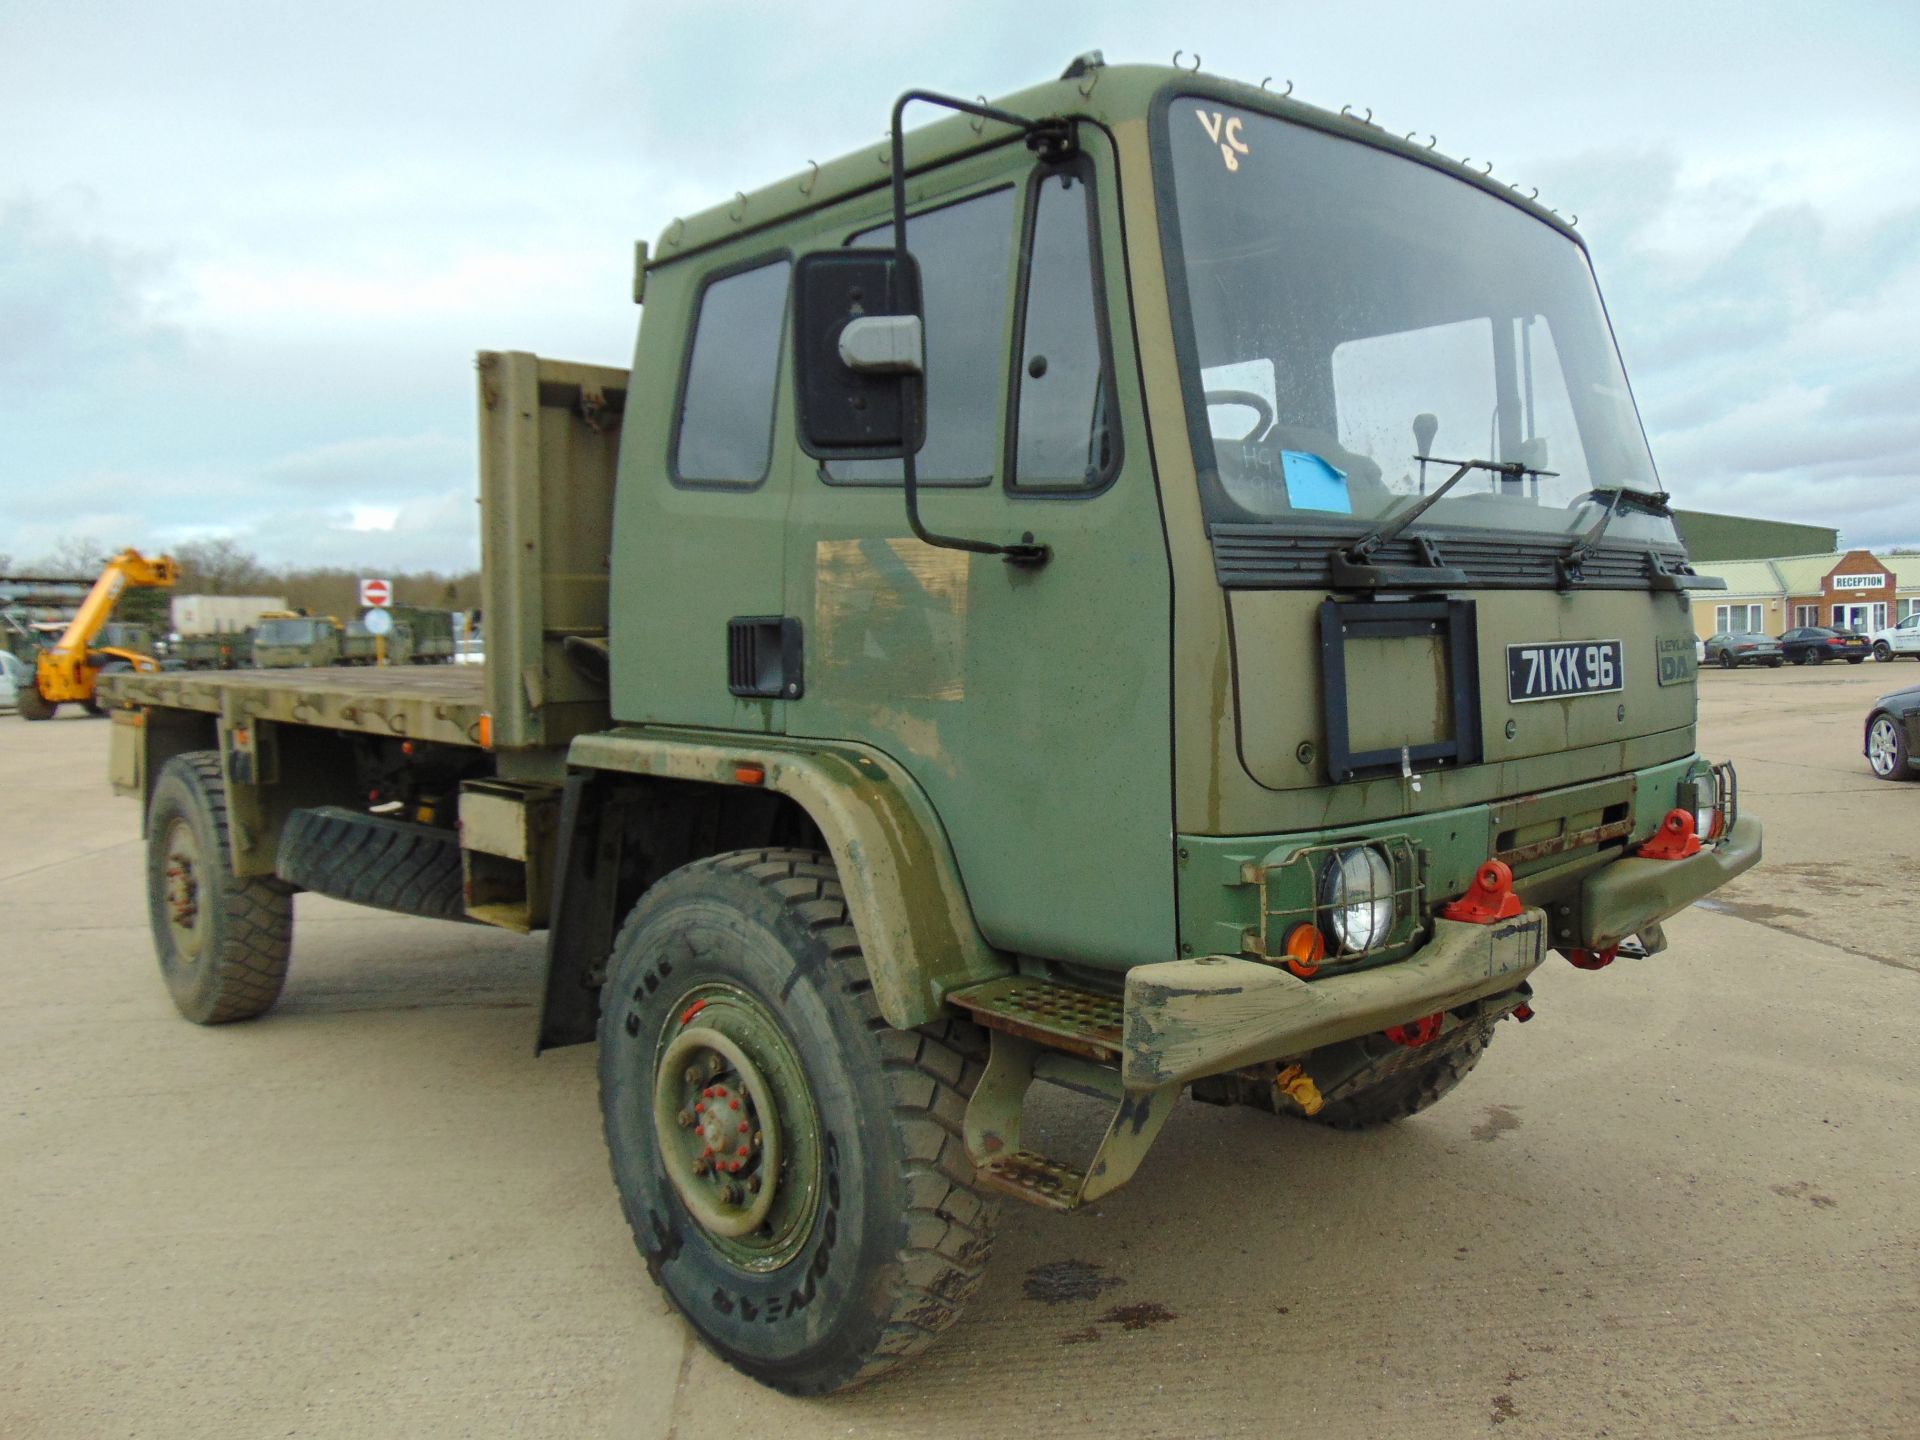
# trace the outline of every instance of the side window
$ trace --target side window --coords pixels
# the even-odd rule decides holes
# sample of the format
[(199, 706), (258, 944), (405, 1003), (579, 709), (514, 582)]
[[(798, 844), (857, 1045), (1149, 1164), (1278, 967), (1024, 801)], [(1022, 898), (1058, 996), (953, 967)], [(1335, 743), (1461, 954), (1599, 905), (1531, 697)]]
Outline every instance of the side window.
[(1103, 322), (1095, 280), (1090, 187), (1084, 176), (1070, 169), (1047, 173), (1036, 182), (1024, 259), (1023, 311), (1017, 361), (1013, 485), (1025, 489), (1086, 489), (1101, 486), (1114, 473), (1118, 449), (1113, 397), (1103, 338)]
[[(998, 400), (1002, 387), (1005, 303), (1011, 270), (1015, 191), (1008, 186), (907, 218), (907, 245), (919, 264), (925, 320), (927, 418), (926, 442), (915, 458), (919, 483), (987, 483), (995, 472), (998, 449)], [(903, 474), (898, 460), (830, 461), (824, 469), (828, 479), (837, 483), (899, 484)], [(853, 245), (881, 246), (892, 243), (891, 224), (854, 235)]]
[(752, 486), (766, 478), (771, 456), (774, 410), (790, 265), (785, 258), (708, 282), (698, 302), (681, 402), (673, 470), (676, 483)]

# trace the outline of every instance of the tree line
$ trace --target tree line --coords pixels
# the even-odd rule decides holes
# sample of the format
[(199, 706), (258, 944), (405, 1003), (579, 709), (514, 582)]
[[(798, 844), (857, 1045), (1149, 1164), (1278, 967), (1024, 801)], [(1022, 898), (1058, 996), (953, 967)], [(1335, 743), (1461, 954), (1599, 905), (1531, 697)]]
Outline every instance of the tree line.
[[(395, 604), (470, 612), (481, 604), (480, 571), (372, 571), (341, 568), (269, 564), (229, 538), (188, 541), (169, 550), (181, 570), (175, 594), (284, 596), (290, 607), (345, 618), (359, 613), (358, 581), (367, 574), (381, 574), (393, 582)], [(92, 537), (66, 537), (45, 555), (16, 565), (9, 555), (0, 552), (0, 576), (15, 574), (82, 580), (94, 580), (115, 551)]]

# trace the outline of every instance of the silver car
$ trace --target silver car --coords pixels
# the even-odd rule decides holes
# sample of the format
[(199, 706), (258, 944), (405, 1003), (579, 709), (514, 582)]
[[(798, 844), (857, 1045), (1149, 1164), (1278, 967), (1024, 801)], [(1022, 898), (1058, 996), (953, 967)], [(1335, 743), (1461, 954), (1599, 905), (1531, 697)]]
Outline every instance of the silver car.
[(1702, 661), (1729, 669), (1745, 664), (1762, 665), (1777, 669), (1784, 663), (1784, 651), (1779, 641), (1767, 635), (1747, 632), (1722, 632), (1709, 637), (1704, 643)]
[(0, 650), (0, 710), (16, 709), (20, 688), (32, 684), (33, 669), (9, 651)]

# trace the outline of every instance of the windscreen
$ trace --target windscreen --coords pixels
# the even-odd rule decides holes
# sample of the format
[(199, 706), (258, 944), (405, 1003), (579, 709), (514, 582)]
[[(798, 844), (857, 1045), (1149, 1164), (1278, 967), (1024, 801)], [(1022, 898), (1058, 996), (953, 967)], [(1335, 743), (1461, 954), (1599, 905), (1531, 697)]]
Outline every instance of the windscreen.
[[(1169, 276), (1191, 332), (1186, 379), (1205, 418), (1196, 457), (1211, 518), (1326, 527), (1330, 520), (1375, 521), (1442, 483), (1462, 459), (1526, 465), (1527, 476), (1469, 474), (1421, 519), (1422, 528), (1468, 527), (1560, 534), (1591, 527), (1616, 489), (1660, 490), (1586, 255), (1571, 239), (1494, 194), (1405, 156), (1199, 97), (1178, 97), (1165, 114), (1178, 233)], [(1608, 526), (1608, 539), (1674, 540), (1671, 524), (1627, 505)]]

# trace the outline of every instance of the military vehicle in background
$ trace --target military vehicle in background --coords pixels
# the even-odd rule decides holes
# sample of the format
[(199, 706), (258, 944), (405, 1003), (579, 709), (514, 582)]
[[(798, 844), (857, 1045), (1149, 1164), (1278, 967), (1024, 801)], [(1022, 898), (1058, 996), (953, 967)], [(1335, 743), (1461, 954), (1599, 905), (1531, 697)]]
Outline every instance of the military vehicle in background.
[(251, 666), (255, 629), (251, 627), (214, 633), (180, 634), (168, 642), (165, 653), (167, 664), (189, 670), (227, 670)]
[[(117, 677), (111, 781), (142, 802), (152, 931), (162, 977), (183, 1016), (206, 1025), (264, 1014), (286, 979), (298, 889), (392, 910), (548, 934), (541, 1047), (597, 1040), (601, 1110), (619, 1199), (652, 1278), (719, 1356), (780, 1390), (814, 1395), (865, 1381), (930, 1345), (981, 1280), (1002, 1198), (1071, 1211), (1129, 1181), (1182, 1093), (1353, 1130), (1399, 1121), (1444, 1097), (1480, 1059), (1503, 1018), (1533, 1019), (1531, 976), (1556, 950), (1582, 972), (1661, 952), (1664, 922), (1759, 860), (1760, 823), (1741, 811), (1733, 769), (1698, 754), (1691, 568), (1654, 469), (1580, 234), (1545, 206), (1420, 144), (1249, 84), (1090, 57), (997, 107), (909, 92), (879, 165), (871, 147), (673, 224), (633, 276), (643, 315), (631, 371), (499, 352), (479, 356), (485, 666)], [(1301, 1244), (1365, 1244), (1372, 1222), (1347, 1196), (1296, 1190), (1242, 1128), (1245, 1202), (1299, 1215)], [(1044, 1155), (1022, 1121), (1036, 1079), (1105, 1098), (1111, 1122), (1090, 1160)], [(1231, 1226), (1197, 1213), (1173, 1245), (1231, 1242)], [(909, 100), (963, 112), (905, 136)]]
[(456, 652), (456, 616), (448, 610), (413, 606), (393, 606), (390, 611), (397, 625), (407, 631), (411, 644), (410, 661), (416, 664), (451, 664)]
[(310, 668), (332, 666), (342, 658), (342, 639), (340, 626), (333, 618), (281, 613), (264, 616), (252, 631), (251, 661), (253, 668), (266, 669)]
[(352, 620), (345, 624), (341, 634), (339, 664), (369, 666), (379, 663), (398, 665), (409, 664), (413, 656), (413, 639), (408, 625), (398, 623), (383, 637), (376, 637), (363, 620)]

